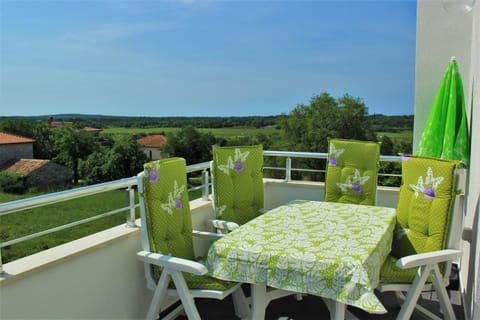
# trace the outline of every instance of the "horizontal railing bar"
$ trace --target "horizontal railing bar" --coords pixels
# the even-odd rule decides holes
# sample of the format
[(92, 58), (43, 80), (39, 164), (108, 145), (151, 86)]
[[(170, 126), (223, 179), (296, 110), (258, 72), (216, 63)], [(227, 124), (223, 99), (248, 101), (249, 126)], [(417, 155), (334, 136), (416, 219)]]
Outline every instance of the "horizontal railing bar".
[(191, 173), (193, 172), (205, 170), (210, 168), (210, 161), (206, 161), (208, 162), (204, 162), (190, 165), (187, 166), (187, 173)]
[[(52, 228), (48, 229), (35, 233), (25, 236), (8, 241), (0, 243), (0, 248), (6, 247), (12, 245), (25, 241), (29, 240), (45, 235), (65, 229), (96, 220), (105, 217), (113, 215), (118, 213), (124, 211), (130, 210), (130, 206), (120, 208), (107, 212), (87, 218)], [(135, 208), (139, 208), (139, 204), (135, 204)]]
[[(12, 201), (6, 203), (0, 204), (0, 216), (6, 215), (15, 212), (47, 205), (101, 193), (137, 185), (137, 178), (135, 177), (126, 178), (94, 185), (82, 187), (71, 190), (66, 190), (54, 193), (23, 199)], [(204, 162), (187, 166), (187, 173), (204, 170), (209, 168), (211, 162)]]
[(136, 177), (131, 177), (108, 182), (95, 185), (82, 187), (71, 190), (67, 190), (35, 197), (17, 200), (1, 204), (0, 205), (0, 216), (1, 216), (15, 212), (47, 205), (92, 195), (105, 192), (128, 187), (137, 184)]
[(326, 153), (306, 152), (301, 152), (281, 151), (274, 151), (266, 150), (262, 153), (266, 156), (275, 156), (284, 157), (305, 158), (309, 158), (326, 159), (328, 154)]
[[(325, 159), (328, 157), (328, 153), (306, 152), (279, 151), (264, 150), (263, 153), (266, 156), (293, 157), (291, 158), (308, 158)], [(380, 155), (380, 162), (401, 162), (402, 158), (401, 156), (387, 155)]]

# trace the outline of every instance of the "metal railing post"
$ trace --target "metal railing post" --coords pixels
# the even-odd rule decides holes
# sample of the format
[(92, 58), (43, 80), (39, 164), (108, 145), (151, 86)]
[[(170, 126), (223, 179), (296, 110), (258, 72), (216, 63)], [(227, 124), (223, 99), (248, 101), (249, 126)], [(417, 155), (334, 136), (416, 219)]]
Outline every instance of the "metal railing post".
[(286, 176), (285, 178), (286, 182), (290, 182), (291, 180), (291, 175), (292, 163), (292, 159), (289, 157), (287, 157), (286, 160)]
[(127, 213), (127, 219), (126, 223), (127, 227), (136, 227), (135, 222), (135, 192), (134, 188), (131, 187), (133, 186), (128, 186), (126, 190), (127, 192), (127, 203), (129, 207), (129, 209)]
[(209, 192), (209, 176), (208, 171), (207, 169), (203, 169), (202, 172), (202, 187), (203, 185), (202, 192), (202, 199), (204, 200), (208, 200)]
[(3, 267), (3, 265), (1, 253), (1, 246), (0, 249), (0, 274), (4, 272)]

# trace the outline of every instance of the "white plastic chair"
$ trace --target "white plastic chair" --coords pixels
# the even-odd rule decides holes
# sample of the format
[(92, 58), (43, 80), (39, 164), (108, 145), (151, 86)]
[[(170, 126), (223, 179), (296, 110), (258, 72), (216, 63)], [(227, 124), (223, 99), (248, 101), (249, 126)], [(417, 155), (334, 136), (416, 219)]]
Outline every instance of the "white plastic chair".
[(201, 320), (200, 316), (195, 304), (194, 298), (210, 298), (222, 300), (232, 293), (236, 315), (243, 319), (249, 316), (249, 307), (241, 287), (240, 283), (227, 282), (207, 276), (207, 267), (199, 261), (195, 261), (193, 249), (193, 236), (205, 237), (213, 241), (222, 235), (192, 230), (189, 202), (186, 180), (186, 166), (184, 158), (169, 158), (148, 163), (144, 165), (145, 171), (138, 174), (138, 186), (141, 220), (142, 250), (137, 253), (137, 258), (144, 262), (147, 285), (154, 293), (146, 318), (155, 320), (166, 305), (168, 296), (174, 297), (174, 301), (180, 299), (182, 304), (164, 316), (164, 319), (174, 319), (184, 310), (190, 320)]
[[(434, 319), (442, 319), (427, 309), (417, 304), (418, 299), (421, 293), (427, 291), (429, 292), (434, 290), (437, 294), (442, 313), (445, 319), (456, 319), (446, 287), (449, 285), (452, 263), (457, 262), (461, 257), (460, 243), (463, 220), (464, 189), (466, 173), (466, 169), (454, 169), (454, 175), (457, 177), (456, 182), (450, 189), (454, 188), (453, 202), (450, 208), (450, 221), (446, 223), (449, 227), (447, 235), (446, 245), (438, 250), (407, 255), (397, 259), (392, 256), (388, 257), (382, 268), (380, 279), (380, 283), (377, 289), (380, 292), (393, 291), (402, 306), (397, 318), (399, 320), (405, 320), (409, 319), (415, 309), (429, 318)], [(387, 282), (381, 277), (385, 267), (390, 264), (389, 269), (394, 268), (400, 273), (405, 272), (410, 272), (414, 278), (412, 282)], [(403, 181), (402, 188), (410, 188), (415, 189), (419, 185), (412, 185), (407, 182)], [(429, 182), (436, 181), (440, 177), (435, 177), (435, 168), (432, 175)], [(402, 181), (405, 176), (405, 166), (403, 166), (402, 173)], [(422, 179), (423, 187), (426, 187), (427, 179)], [(418, 168), (418, 163), (412, 164), (412, 166)], [(429, 161), (435, 161), (435, 159), (430, 159)], [(416, 270), (416, 274), (412, 271)]]

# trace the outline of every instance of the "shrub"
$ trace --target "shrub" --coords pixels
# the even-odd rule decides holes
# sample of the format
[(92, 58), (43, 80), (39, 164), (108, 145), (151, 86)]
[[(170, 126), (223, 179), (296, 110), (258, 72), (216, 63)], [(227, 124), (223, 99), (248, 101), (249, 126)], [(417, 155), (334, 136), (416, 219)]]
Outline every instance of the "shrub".
[(23, 194), (27, 191), (26, 180), (26, 176), (22, 174), (6, 172), (7, 171), (0, 171), (0, 192), (19, 194)]

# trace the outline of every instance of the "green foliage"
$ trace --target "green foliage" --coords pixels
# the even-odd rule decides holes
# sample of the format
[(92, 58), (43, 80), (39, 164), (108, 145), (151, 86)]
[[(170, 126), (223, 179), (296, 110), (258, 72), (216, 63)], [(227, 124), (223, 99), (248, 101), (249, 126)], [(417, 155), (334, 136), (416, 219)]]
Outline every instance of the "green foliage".
[[(376, 136), (372, 128), (365, 104), (358, 98), (353, 98), (349, 95), (345, 95), (337, 100), (325, 92), (312, 98), (309, 105), (299, 105), (286, 116), (281, 119), (280, 126), (284, 132), (282, 150), (310, 152), (327, 152), (329, 138), (338, 138), (376, 141)], [(295, 161), (300, 168), (322, 170), (325, 168), (325, 161), (320, 161), (313, 159), (300, 159)], [(295, 173), (294, 179), (323, 179), (323, 175), (316, 173)]]
[(414, 119), (414, 115), (392, 116), (387, 116), (379, 114), (374, 114), (369, 116), (372, 123), (373, 128), (375, 132), (388, 132), (392, 133), (405, 132), (405, 131), (409, 132), (413, 132)]
[[(126, 195), (124, 190), (116, 190), (108, 192), (46, 206), (23, 211), (3, 216), (0, 216), (0, 242), (18, 238), (25, 235), (31, 234), (51, 228), (94, 216), (109, 211), (126, 206)], [(121, 213), (60, 231), (11, 246), (2, 249), (2, 261), (5, 263), (85, 236), (126, 222), (126, 213)]]
[(280, 121), (280, 126), (284, 131), (289, 150), (299, 151), (322, 152), (327, 152), (328, 142), (328, 138), (339, 138), (377, 141), (373, 130), (370, 122), (367, 116), (367, 109), (364, 103), (358, 98), (355, 99), (347, 95), (336, 100), (327, 93), (312, 97), (309, 105), (299, 105), (287, 116)]
[(10, 193), (17, 194), (23, 194), (27, 191), (26, 180), (24, 175), (15, 173), (11, 173), (6, 171), (0, 171), (0, 192)]
[(106, 141), (106, 146), (100, 148), (89, 155), (86, 160), (79, 162), (79, 172), (87, 184), (91, 184), (115, 180), (128, 177), (134, 176), (143, 169), (143, 164), (148, 160), (137, 141), (131, 136), (119, 136), (111, 140)]
[(8, 132), (8, 133), (17, 135), (30, 138), (34, 138), (33, 128), (31, 124), (31, 122), (24, 118), (7, 118), (1, 122), (0, 125), (0, 131)]
[(55, 144), (55, 139), (54, 130), (56, 129), (51, 128), (49, 124), (44, 122), (40, 122), (33, 126), (33, 139), (35, 139), (35, 142), (33, 146), (34, 158), (41, 159), (51, 159), (57, 154), (54, 148)]
[(211, 147), (216, 141), (215, 137), (210, 133), (201, 133), (193, 127), (189, 126), (177, 132), (167, 136), (167, 143), (162, 148), (162, 153), (172, 157), (174, 156), (186, 158), (187, 164), (193, 164), (208, 161), (210, 161), (212, 157), (211, 152)]
[(83, 130), (79, 130), (71, 126), (66, 126), (55, 130), (54, 148), (56, 155), (51, 159), (65, 165), (73, 170), (74, 174), (74, 183), (77, 184), (79, 179), (79, 161), (88, 157), (98, 146), (94, 138), (94, 136)]

